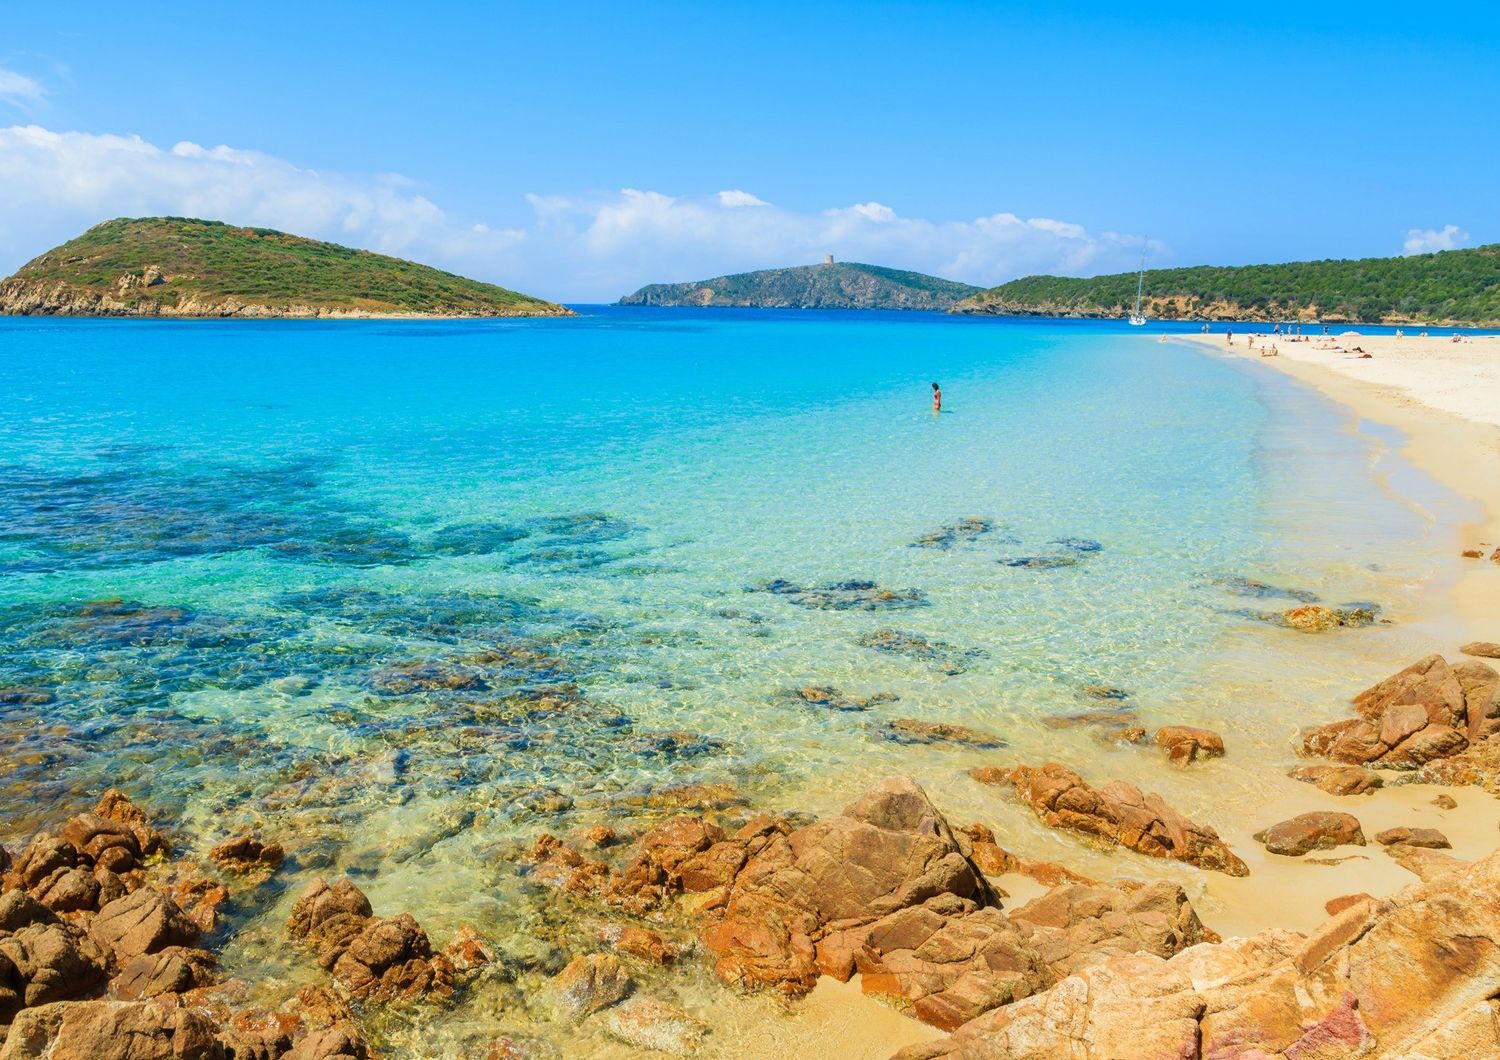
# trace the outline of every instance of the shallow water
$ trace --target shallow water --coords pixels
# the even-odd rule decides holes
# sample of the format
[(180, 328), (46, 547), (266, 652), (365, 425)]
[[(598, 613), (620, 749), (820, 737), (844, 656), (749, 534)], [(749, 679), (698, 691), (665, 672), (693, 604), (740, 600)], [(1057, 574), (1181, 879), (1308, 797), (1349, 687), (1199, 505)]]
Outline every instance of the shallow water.
[[(516, 873), (513, 846), (539, 832), (658, 813), (663, 792), (702, 782), (716, 799), (824, 813), (895, 770), (918, 775), (959, 818), (987, 820), (1013, 849), (1083, 864), (1102, 858), (965, 778), (968, 765), (1061, 759), (1093, 779), (1119, 776), (1152, 786), (1230, 835), (1227, 807), (1256, 805), (1300, 724), (1337, 716), (1350, 693), (1422, 638), (1406, 624), (1442, 565), (1433, 512), (1453, 502), (1392, 463), (1379, 434), (1349, 431), (1337, 411), (1276, 376), (1108, 324), (961, 319), (926, 315), (590, 309), (574, 320), (474, 322), (141, 322), (0, 320), (0, 688), (29, 690), (0, 703), (0, 819), (11, 838), (72, 813), (110, 783), (163, 810), (202, 848), (247, 825), (290, 842), (289, 888), (316, 872), (354, 872), (380, 912), (414, 910), (439, 944), (465, 920), (521, 953), (540, 935), (575, 950), (587, 936)], [(1046, 718), (1085, 710), (1132, 711), (1141, 725), (1204, 724), (1224, 732), (1231, 754), (1186, 778), (1147, 747), (1116, 748), (1093, 727), (1049, 728)], [(312, 975), (279, 941), (286, 895), (241, 912), (230, 967), (276, 980)], [(1378, 605), (1381, 624), (1310, 638), (1261, 619), (1305, 600)], [(535, 965), (514, 982), (488, 985), (507, 1022), (557, 1042), (569, 1036), (522, 1000)], [(992, 747), (910, 742), (889, 724), (898, 719), (950, 722), (980, 730)], [(674, 981), (689, 1005), (724, 1005), (723, 994), (690, 972)], [(434, 1038), (456, 1042), (476, 1018), (471, 1008)], [(943, 383), (945, 413), (931, 414), (928, 381)], [(428, 1055), (394, 1030), (397, 1055)], [(1135, 862), (1138, 876), (1179, 871)]]

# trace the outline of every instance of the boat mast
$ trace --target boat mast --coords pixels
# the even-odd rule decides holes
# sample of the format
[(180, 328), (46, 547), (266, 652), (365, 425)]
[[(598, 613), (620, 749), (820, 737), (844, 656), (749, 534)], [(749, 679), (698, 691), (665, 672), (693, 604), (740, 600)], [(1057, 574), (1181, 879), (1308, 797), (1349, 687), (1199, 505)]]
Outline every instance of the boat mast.
[(1140, 311), (1143, 288), (1145, 249), (1142, 252), (1140, 270), (1138, 274), (1138, 289), (1135, 304), (1135, 308), (1133, 316), (1138, 318), (1140, 315)]

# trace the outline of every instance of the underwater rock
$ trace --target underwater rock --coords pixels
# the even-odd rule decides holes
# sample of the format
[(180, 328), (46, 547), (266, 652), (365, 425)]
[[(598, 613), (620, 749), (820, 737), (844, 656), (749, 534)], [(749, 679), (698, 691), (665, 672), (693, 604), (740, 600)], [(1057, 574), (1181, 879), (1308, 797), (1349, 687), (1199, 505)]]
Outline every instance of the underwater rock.
[(882, 588), (874, 581), (850, 580), (817, 586), (803, 587), (782, 579), (776, 579), (759, 587), (759, 591), (781, 596), (800, 606), (812, 609), (877, 611), (902, 610), (929, 606), (925, 593), (919, 589), (890, 590)]
[(1296, 816), (1256, 833), (1253, 838), (1265, 845), (1269, 852), (1297, 858), (1313, 850), (1331, 849), (1341, 845), (1367, 845), (1358, 820), (1350, 814), (1324, 811), (1319, 811)]
[(281, 843), (265, 843), (252, 835), (244, 834), (221, 843), (211, 849), (209, 855), (210, 859), (221, 868), (227, 871), (246, 875), (267, 877), (276, 871), (284, 861), (285, 853)]
[(56, 702), (56, 694), (49, 690), (31, 687), (16, 687), (0, 687), (0, 705), (43, 706)]
[(983, 749), (990, 749), (1004, 746), (1004, 741), (997, 736), (959, 725), (910, 719), (898, 719), (887, 723), (883, 734), (887, 740), (904, 744), (954, 744)]
[(1054, 555), (1037, 555), (1017, 557), (1000, 560), (1001, 565), (1014, 568), (1041, 570), (1054, 570), (1078, 566), (1081, 561), (1079, 556), (1070, 554), (1058, 554)]
[(935, 549), (946, 551), (972, 542), (995, 529), (995, 523), (990, 519), (978, 517), (968, 517), (925, 534), (912, 543), (911, 547)]
[(784, 693), (796, 702), (835, 711), (864, 711), (881, 704), (899, 701), (900, 696), (892, 693), (879, 692), (864, 696), (852, 696), (832, 686), (806, 686)]
[(624, 1002), (611, 1009), (603, 1019), (608, 1033), (629, 1045), (671, 1055), (685, 1055), (698, 1048), (709, 1033), (708, 1025), (673, 1006), (648, 998), (636, 998)]
[(1306, 590), (1281, 587), (1255, 579), (1235, 575), (1213, 578), (1212, 582), (1231, 594), (1258, 599), (1286, 598), (1305, 604), (1313, 604), (1319, 601), (1318, 595)]
[(1097, 700), (1122, 702), (1130, 699), (1130, 693), (1123, 689), (1109, 685), (1096, 684), (1087, 686), (1080, 689), (1080, 694), (1088, 698)]
[(649, 756), (660, 756), (668, 758), (689, 758), (723, 749), (723, 742), (715, 738), (683, 730), (670, 731), (644, 734), (632, 737), (626, 744), (633, 753)]
[(891, 629), (879, 629), (860, 637), (857, 643), (861, 646), (889, 654), (905, 656), (928, 664), (949, 676), (963, 673), (970, 662), (988, 657), (981, 649), (963, 649), (941, 641), (930, 641), (918, 634)]
[(682, 948), (670, 942), (658, 932), (651, 929), (632, 925), (609, 924), (602, 927), (597, 933), (598, 938), (616, 952), (662, 966), (675, 961), (681, 954)]
[(1233, 876), (1248, 876), (1248, 868), (1221, 840), (1213, 828), (1195, 822), (1174, 811), (1157, 794), (1144, 794), (1134, 786), (1117, 779), (1097, 789), (1088, 785), (1078, 774), (1054, 762), (1038, 768), (1019, 766), (1005, 778), (1048, 826), (1081, 832), (1153, 857), (1170, 858)]
[(596, 953), (577, 957), (555, 977), (550, 985), (550, 991), (565, 1013), (574, 1020), (579, 1020), (618, 1002), (627, 996), (634, 986), (634, 982), (617, 957), (611, 954)]
[(1155, 743), (1165, 751), (1170, 761), (1178, 765), (1187, 765), (1200, 758), (1222, 757), (1225, 753), (1222, 737), (1210, 730), (1185, 726), (1167, 726), (1157, 730), (1154, 736)]
[(1078, 537), (1064, 537), (1055, 540), (1051, 543), (1074, 552), (1087, 555), (1101, 552), (1104, 547), (1100, 542), (1090, 539)]

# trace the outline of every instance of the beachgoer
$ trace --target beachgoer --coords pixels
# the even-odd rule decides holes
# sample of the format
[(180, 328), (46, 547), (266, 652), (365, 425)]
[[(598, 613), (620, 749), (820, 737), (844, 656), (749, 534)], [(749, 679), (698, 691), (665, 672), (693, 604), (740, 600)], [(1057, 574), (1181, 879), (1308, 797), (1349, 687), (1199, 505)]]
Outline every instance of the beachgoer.
[(1226, 345), (1233, 345), (1233, 336), (1234, 334), (1232, 329), (1226, 329)]
[(933, 410), (935, 414), (941, 412), (942, 396), (939, 384), (934, 381), (931, 385), (933, 396)]

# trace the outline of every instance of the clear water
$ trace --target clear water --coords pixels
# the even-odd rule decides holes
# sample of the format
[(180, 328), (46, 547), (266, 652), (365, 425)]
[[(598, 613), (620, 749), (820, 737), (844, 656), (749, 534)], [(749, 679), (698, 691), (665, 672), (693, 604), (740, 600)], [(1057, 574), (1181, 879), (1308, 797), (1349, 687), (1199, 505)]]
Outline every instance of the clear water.
[[(166, 811), (200, 849), (246, 826), (285, 839), (295, 853), (286, 886), (318, 872), (357, 872), (379, 911), (414, 910), (439, 942), (464, 920), (508, 944), (548, 928), (565, 948), (579, 939), (515, 873), (512, 844), (538, 833), (651, 815), (651, 799), (686, 783), (724, 784), (755, 804), (825, 812), (892, 771), (916, 774), (960, 817), (987, 819), (1023, 851), (1090, 858), (963, 775), (971, 764), (1063, 759), (1088, 775), (1147, 783), (1225, 830), (1224, 806), (1255, 799), (1301, 723), (1329, 716), (1390, 649), (1440, 563), (1432, 515), (1387, 488), (1379, 438), (1346, 430), (1338, 412), (1271, 374), (1108, 324), (954, 319), (930, 315), (590, 309), (576, 320), (420, 323), (0, 321), (0, 686), (44, 691), (51, 703), (0, 705), (0, 821), (11, 839), (76, 810), (111, 783)], [(1233, 753), (1189, 784), (1167, 771), (1152, 748), (1116, 748), (1088, 728), (1051, 729), (1047, 716), (1119, 705), (1086, 695), (1099, 684), (1126, 690), (1142, 724), (1207, 724), (1224, 732)], [(1329, 602), (1374, 601), (1395, 624), (1307, 639), (1254, 617), (1298, 602), (1234, 593), (1231, 578), (1258, 578)], [(230, 964), (268, 978), (308, 974), (277, 942), (286, 894), (266, 908), (245, 907)], [(896, 742), (888, 723), (904, 718), (965, 724), (1005, 743), (1000, 749)], [(788, 693), (809, 684), (880, 699), (861, 711), (809, 706)], [(855, 587), (827, 599), (765, 590), (777, 578), (803, 589), (858, 582), (898, 591), (893, 601)], [(968, 516), (994, 527), (941, 549), (914, 543)], [(883, 630), (921, 637), (930, 650), (895, 654), (868, 645)], [(932, 380), (943, 383), (944, 414), (929, 409)]]

